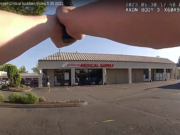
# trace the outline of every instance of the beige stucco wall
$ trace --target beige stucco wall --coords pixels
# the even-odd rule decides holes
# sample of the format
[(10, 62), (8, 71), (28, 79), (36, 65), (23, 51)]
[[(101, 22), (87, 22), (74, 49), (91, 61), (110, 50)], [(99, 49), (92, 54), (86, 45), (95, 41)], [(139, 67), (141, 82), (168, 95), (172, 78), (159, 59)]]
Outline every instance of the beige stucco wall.
[(180, 78), (180, 69), (177, 68), (176, 70), (176, 74), (179, 80)]
[(131, 67), (132, 68), (143, 69), (143, 68), (145, 69), (150, 68), (159, 69), (157, 68), (161, 69), (163, 68), (170, 69), (174, 69), (176, 68), (176, 64), (171, 64), (155, 63), (144, 63), (128, 62), (101, 62), (85, 61), (67, 61), (69, 62), (65, 61), (39, 61), (38, 64), (40, 69), (58, 69), (62, 68), (62, 65), (66, 63), (71, 63), (75, 64), (73, 63), (84, 64), (114, 64), (114, 67), (111, 68), (122, 68), (122, 69)]
[(119, 84), (128, 83), (129, 78), (128, 77), (128, 69), (108, 69), (106, 70), (107, 74), (107, 83), (110, 84)]
[(143, 74), (143, 72), (144, 74), (143, 69), (132, 69), (132, 82), (135, 83), (139, 82), (143, 82), (144, 79), (143, 76), (144, 78)]

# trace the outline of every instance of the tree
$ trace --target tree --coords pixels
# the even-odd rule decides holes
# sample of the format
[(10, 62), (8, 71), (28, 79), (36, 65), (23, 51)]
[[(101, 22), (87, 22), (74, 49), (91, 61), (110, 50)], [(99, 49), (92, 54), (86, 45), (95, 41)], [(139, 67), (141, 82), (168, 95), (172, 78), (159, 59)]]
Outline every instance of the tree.
[(19, 73), (27, 73), (25, 66), (21, 66), (18, 70), (19, 70)]
[[(48, 3), (44, 0), (37, 0), (39, 1), (35, 0), (16, 0), (16, 2), (15, 2), (11, 0), (1, 0), (1, 3), (5, 3), (3, 4), (0, 4), (0, 10), (2, 10), (15, 13), (23, 15), (42, 15), (46, 10), (47, 5), (45, 4)], [(10, 4), (5, 4), (6, 3), (8, 3)], [(10, 3), (11, 2), (11, 5)]]
[(35, 73), (39, 73), (38, 63), (37, 65), (36, 63), (36, 66), (32, 68), (32, 71)]
[(11, 83), (9, 83), (11, 87), (16, 87), (20, 86), (21, 81), (21, 77), (16, 66), (14, 65), (8, 65), (7, 68), (7, 75), (10, 82)]
[(5, 64), (1, 66), (0, 67), (0, 71), (8, 72), (7, 71), (7, 66), (11, 65), (13, 64)]
[(0, 71), (4, 71), (4, 65), (1, 65), (0, 67)]

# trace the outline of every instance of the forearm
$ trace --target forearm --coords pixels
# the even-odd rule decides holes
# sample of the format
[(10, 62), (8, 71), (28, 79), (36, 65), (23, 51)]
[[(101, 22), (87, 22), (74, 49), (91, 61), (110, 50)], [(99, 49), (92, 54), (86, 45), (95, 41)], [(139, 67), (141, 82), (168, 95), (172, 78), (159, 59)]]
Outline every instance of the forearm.
[(55, 21), (52, 19), (56, 18), (52, 16), (24, 16), (11, 13), (2, 11), (0, 11), (0, 64), (3, 64), (17, 57), (26, 51), (49, 37), (50, 37), (51, 32)]
[(79, 7), (74, 10), (70, 11), (67, 15), (67, 19), (73, 20), (68, 24), (75, 32), (79, 32), (85, 34), (95, 36), (107, 38), (118, 42), (127, 44), (132, 45), (148, 47), (159, 49), (160, 48), (172, 47), (179, 46), (180, 40), (179, 35), (180, 37), (180, 17), (179, 13), (165, 13), (161, 10), (160, 14), (156, 11), (152, 13), (131, 13), (125, 12), (125, 2), (105, 0), (100, 1), (96, 2), (80, 7)]

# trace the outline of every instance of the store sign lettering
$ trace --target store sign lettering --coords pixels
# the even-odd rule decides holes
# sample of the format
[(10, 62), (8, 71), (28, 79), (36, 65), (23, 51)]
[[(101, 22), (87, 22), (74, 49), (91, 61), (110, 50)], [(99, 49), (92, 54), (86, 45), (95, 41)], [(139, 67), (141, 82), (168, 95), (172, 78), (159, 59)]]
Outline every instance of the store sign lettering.
[(115, 65), (113, 64), (81, 64), (80, 68), (81, 67), (113, 67)]
[(114, 64), (67, 64), (67, 67), (114, 67)]

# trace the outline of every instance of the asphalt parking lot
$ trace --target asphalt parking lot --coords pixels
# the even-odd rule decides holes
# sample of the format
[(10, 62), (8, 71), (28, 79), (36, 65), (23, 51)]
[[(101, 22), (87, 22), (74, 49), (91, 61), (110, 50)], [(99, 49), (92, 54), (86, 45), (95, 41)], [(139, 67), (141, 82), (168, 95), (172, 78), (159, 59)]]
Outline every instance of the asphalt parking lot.
[[(49, 93), (47, 89), (36, 89), (32, 90), (38, 95), (43, 95), (50, 100), (76, 99), (80, 99), (88, 101), (89, 105), (82, 107), (73, 108), (45, 109), (9, 109), (1, 108), (0, 115), (0, 135), (37, 135), (41, 134), (54, 135), (103, 135), (179, 135), (180, 131), (180, 81), (169, 81), (165, 82), (156, 82), (150, 83), (130, 84), (117, 85), (101, 86), (94, 86), (72, 87), (53, 87)], [(3, 94), (8, 96), (9, 92), (3, 92)]]

